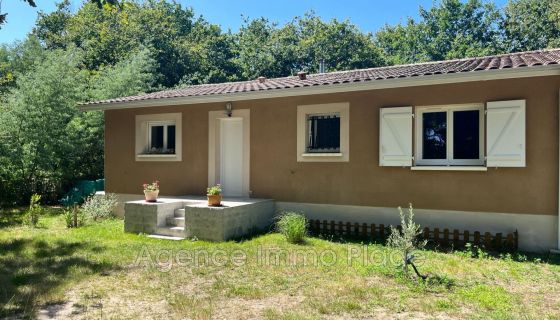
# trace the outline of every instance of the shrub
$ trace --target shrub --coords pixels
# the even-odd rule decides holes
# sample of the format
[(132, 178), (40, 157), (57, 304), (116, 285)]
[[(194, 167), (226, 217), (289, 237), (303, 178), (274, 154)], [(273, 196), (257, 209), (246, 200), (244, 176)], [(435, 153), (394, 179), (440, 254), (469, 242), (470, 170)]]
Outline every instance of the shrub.
[(414, 214), (412, 204), (410, 204), (408, 210), (408, 214), (405, 214), (401, 207), (398, 208), (400, 217), (401, 226), (401, 230), (391, 225), (391, 232), (388, 240), (388, 244), (400, 251), (403, 261), (403, 268), (406, 273), (408, 270), (408, 265), (412, 264), (415, 269), (413, 264), (414, 258), (413, 254), (414, 250), (423, 248), (426, 244), (426, 240), (419, 241), (418, 237), (421, 233), (421, 226), (414, 222)]
[(277, 231), (284, 235), (284, 236), (289, 243), (304, 243), (307, 235), (307, 228), (308, 224), (307, 220), (303, 214), (295, 212), (283, 212), (279, 217), (276, 224)]
[(77, 206), (73, 206), (75, 207), (65, 209), (63, 214), (65, 219), (66, 225), (69, 228), (74, 228), (84, 226), (86, 223), (87, 217), (84, 211), (79, 209)]
[(104, 194), (96, 194), (88, 198), (82, 206), (81, 210), (85, 215), (85, 217), (89, 218), (95, 221), (99, 220), (113, 217), (113, 211), (117, 204), (117, 198), (115, 194), (109, 193)]
[(26, 217), (25, 221), (26, 221), (28, 225), (35, 227), (36, 227), (39, 221), (41, 213), (42, 213), (42, 208), (40, 205), (41, 195), (37, 194), (34, 194), (31, 196), (29, 208), (26, 213)]

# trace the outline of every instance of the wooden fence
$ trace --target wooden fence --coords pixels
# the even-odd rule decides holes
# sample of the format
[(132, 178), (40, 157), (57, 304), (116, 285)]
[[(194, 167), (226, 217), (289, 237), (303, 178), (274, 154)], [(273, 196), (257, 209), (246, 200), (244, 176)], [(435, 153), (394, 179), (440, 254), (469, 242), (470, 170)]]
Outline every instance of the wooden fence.
[[(492, 234), (488, 232), (482, 233), (478, 231), (471, 232), (467, 230), (462, 231), (436, 228), (430, 229), (427, 227), (423, 229), (422, 237), (432, 244), (439, 245), (445, 247), (451, 247), (455, 248), (464, 247), (466, 243), (471, 243), (478, 246), (482, 245), (489, 250), (517, 250), (518, 246), (518, 232), (509, 233), (505, 235), (501, 233)], [(367, 240), (386, 240), (390, 233), (390, 227), (383, 224), (378, 224), (354, 223), (338, 221), (316, 220), (311, 219), (309, 222), (310, 231), (315, 235), (328, 235), (352, 238), (359, 238)]]

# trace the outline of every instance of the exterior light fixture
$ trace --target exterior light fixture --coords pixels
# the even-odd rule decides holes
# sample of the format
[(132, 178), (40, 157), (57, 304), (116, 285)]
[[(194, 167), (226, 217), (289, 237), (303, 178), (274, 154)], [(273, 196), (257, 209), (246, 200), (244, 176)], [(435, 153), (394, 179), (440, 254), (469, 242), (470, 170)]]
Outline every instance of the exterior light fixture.
[(226, 115), (229, 117), (233, 116), (232, 115), (232, 104), (233, 103), (230, 102), (226, 103)]

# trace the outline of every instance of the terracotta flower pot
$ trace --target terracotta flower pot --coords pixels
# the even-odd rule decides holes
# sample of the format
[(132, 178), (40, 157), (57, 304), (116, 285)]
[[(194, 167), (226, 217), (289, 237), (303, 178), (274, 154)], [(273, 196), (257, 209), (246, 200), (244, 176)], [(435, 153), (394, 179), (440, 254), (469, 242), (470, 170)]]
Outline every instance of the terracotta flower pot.
[(207, 195), (208, 202), (208, 206), (219, 206), (221, 205), (221, 201), (222, 197), (221, 195)]
[(145, 201), (148, 202), (157, 202), (158, 194), (159, 194), (159, 190), (155, 191), (144, 191), (145, 197)]

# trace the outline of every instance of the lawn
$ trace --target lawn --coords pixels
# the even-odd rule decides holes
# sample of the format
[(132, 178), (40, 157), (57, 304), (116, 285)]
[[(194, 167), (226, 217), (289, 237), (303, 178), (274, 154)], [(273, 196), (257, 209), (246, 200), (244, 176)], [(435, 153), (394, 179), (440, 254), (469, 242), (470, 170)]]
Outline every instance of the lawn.
[(560, 258), (552, 256), (530, 256), (518, 254), (493, 257), (480, 252), (473, 258), (470, 251), (442, 252), (427, 250), (420, 252), (418, 264), (421, 271), (430, 274), (432, 281), (426, 284), (411, 280), (399, 271), (397, 253), (381, 244), (367, 244), (311, 238), (305, 245), (289, 245), (279, 234), (271, 233), (236, 242), (214, 243), (193, 240), (173, 241), (151, 239), (143, 235), (124, 234), (122, 220), (110, 220), (75, 229), (67, 229), (62, 216), (54, 209), (43, 219), (37, 229), (20, 225), (18, 211), (0, 212), (0, 318), (11, 316), (48, 317), (82, 319), (158, 319), (256, 318), (275, 319), (419, 318), (543, 318), (560, 319)]

